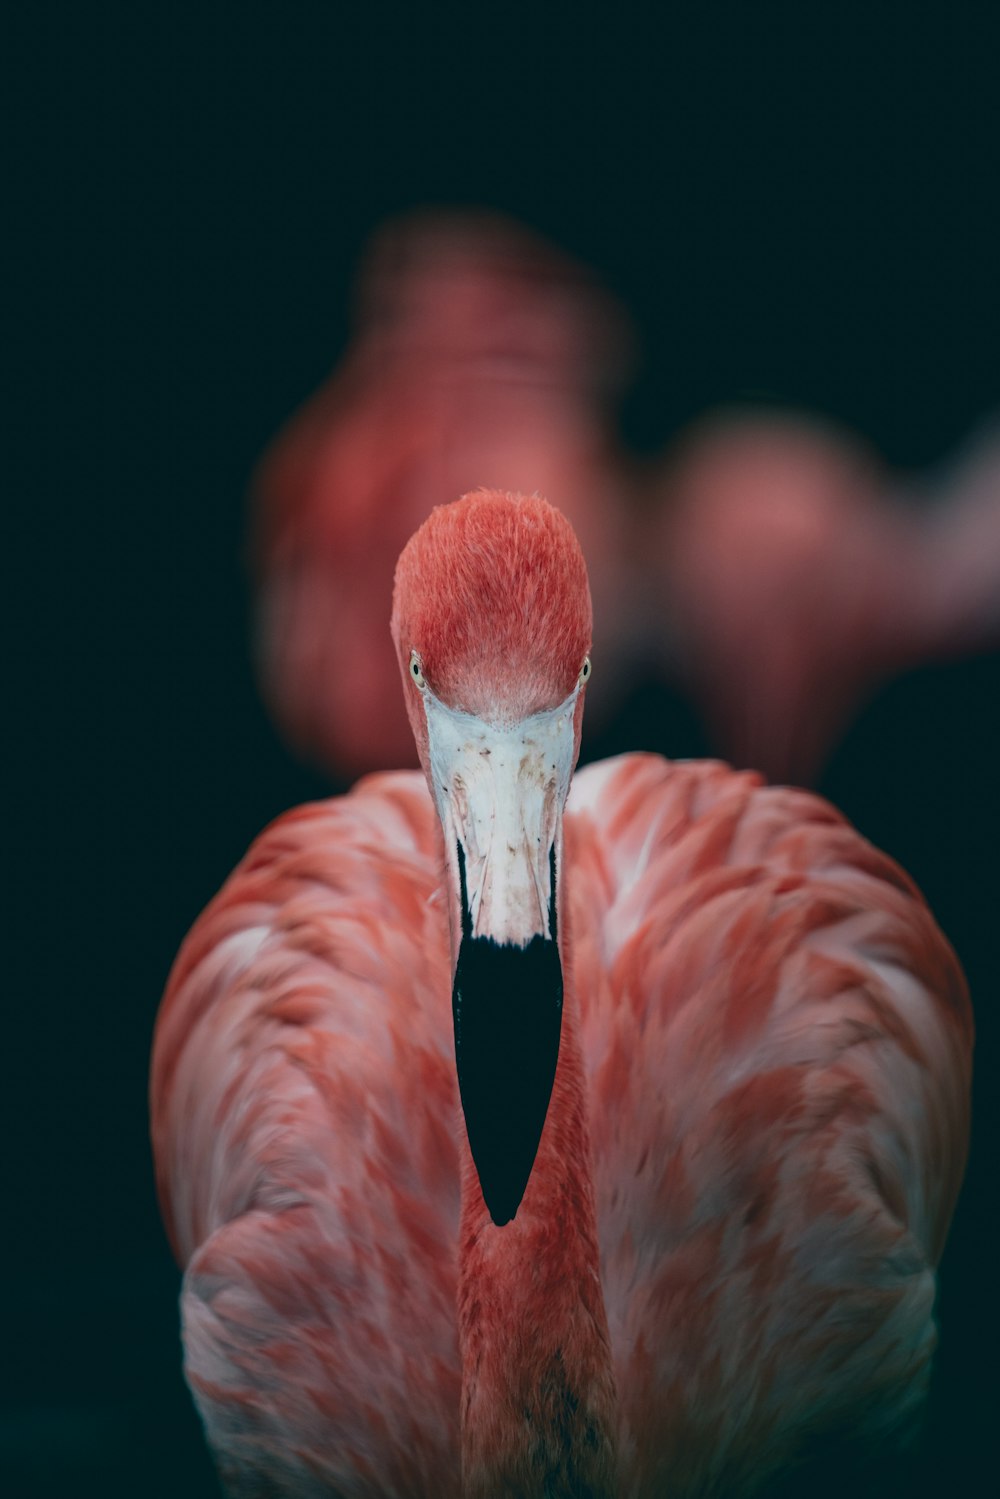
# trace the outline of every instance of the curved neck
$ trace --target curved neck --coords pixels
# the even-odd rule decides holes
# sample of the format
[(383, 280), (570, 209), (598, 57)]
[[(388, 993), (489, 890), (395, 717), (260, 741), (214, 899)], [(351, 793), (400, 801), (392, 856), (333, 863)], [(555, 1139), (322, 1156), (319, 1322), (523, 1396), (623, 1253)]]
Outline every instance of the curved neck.
[[(515, 1219), (501, 1227), (495, 1226), (485, 1205), (467, 1141), (463, 1141), (462, 1208), (459, 1253), (458, 1313), (462, 1364), (462, 1468), (465, 1499), (494, 1499), (498, 1496), (607, 1499), (615, 1493), (616, 1393), (601, 1285), (585, 1085), (568, 942), (562, 941), (564, 999), (560, 1048), (553, 1089), (535, 1163)], [(560, 901), (560, 930), (565, 933), (565, 901)]]

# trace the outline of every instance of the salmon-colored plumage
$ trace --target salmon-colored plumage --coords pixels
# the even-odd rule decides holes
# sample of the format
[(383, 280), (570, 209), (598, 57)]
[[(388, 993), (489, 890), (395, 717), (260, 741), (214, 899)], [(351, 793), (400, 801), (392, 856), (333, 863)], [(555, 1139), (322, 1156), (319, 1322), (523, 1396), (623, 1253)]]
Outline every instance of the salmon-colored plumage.
[[(911, 881), (820, 799), (711, 762), (680, 763), (634, 754), (582, 770), (574, 780), (552, 865), (564, 986), (559, 1062), (534, 1165), (516, 1215), (502, 1227), (489, 1217), (462, 1121), (448, 1004), (457, 944), (451, 857), (423, 774), (372, 775), (344, 797), (286, 814), (263, 833), (189, 935), (176, 961), (158, 1023), (153, 1068), (153, 1133), (162, 1205), (184, 1276), (185, 1370), (224, 1478), (235, 1495), (746, 1494), (820, 1434), (895, 1439), (911, 1426), (926, 1392), (934, 1341), (934, 1279), (965, 1161), (971, 1036), (969, 1001), (957, 961)], [(444, 567), (461, 519), (509, 527), (508, 548), (546, 574), (573, 544), (542, 503), (481, 494), (434, 514), (408, 561), (426, 576)], [(414, 723), (435, 683), (407, 677), (415, 594), (401, 569), (394, 630)], [(566, 594), (570, 660), (586, 607)], [(502, 687), (507, 669), (498, 657), (479, 670)]]
[(716, 415), (693, 429), (654, 477), (647, 567), (657, 582), (653, 612), (669, 672), (695, 696), (715, 749), (736, 763), (760, 769), (774, 782), (814, 783), (858, 711), (881, 684), (924, 663), (996, 649), (1000, 641), (1000, 451), (996, 438), (984, 440), (948, 479), (922, 493), (895, 480), (860, 442), (813, 418), (747, 412)]

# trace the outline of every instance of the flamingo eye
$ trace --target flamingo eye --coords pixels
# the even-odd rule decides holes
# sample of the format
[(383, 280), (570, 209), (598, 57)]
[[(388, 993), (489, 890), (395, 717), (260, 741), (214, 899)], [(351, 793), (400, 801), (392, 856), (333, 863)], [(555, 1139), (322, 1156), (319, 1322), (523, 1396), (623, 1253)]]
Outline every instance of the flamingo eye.
[(418, 687), (422, 690), (426, 687), (426, 682), (421, 667), (419, 658), (415, 650), (411, 650), (409, 667), (411, 676)]
[(592, 667), (589, 655), (584, 659), (579, 676), (579, 680), (581, 684), (585, 684), (591, 675)]

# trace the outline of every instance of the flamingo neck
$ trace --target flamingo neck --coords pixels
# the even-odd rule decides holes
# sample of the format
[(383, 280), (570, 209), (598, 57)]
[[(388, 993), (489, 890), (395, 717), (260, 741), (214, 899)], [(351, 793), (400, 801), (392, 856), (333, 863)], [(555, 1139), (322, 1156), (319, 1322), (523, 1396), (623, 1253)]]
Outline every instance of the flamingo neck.
[(464, 1148), (459, 1265), (458, 1306), (462, 1367), (462, 1468), (465, 1499), (493, 1499), (497, 1496), (608, 1499), (614, 1494), (616, 1393), (601, 1285), (585, 1083), (568, 944), (562, 946), (564, 997), (560, 1048), (553, 1089), (534, 1167), (515, 1219), (500, 1228), (492, 1223), (467, 1144)]

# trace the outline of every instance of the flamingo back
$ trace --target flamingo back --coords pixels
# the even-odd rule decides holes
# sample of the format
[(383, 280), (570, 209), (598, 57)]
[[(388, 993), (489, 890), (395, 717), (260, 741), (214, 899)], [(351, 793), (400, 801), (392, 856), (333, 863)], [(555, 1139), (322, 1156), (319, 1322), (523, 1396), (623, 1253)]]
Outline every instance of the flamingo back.
[(287, 813), (261, 835), (187, 938), (171, 975), (156, 1032), (152, 1089), (153, 1137), (163, 1215), (185, 1274), (182, 1298), (186, 1374), (227, 1487), (233, 1494), (458, 1493), (459, 1364), (454, 1310), (459, 1206), (458, 1100), (449, 1024), (449, 960), (433, 812), (422, 775), (403, 772), (372, 777), (349, 795)]
[[(910, 880), (820, 799), (708, 761), (686, 764), (635, 754), (578, 772), (565, 817), (568, 906), (565, 972), (578, 997), (588, 1082), (602, 1276), (620, 1396), (620, 1495), (742, 1493), (793, 1456), (808, 1433), (905, 1430), (925, 1393), (934, 1341), (934, 1276), (964, 1165), (972, 1019), (956, 959)], [(187, 1377), (232, 1494), (458, 1495), (460, 1373), (456, 1321), (460, 1117), (451, 1033), (450, 972), (440, 833), (422, 775), (402, 772), (366, 778), (350, 795), (288, 814), (264, 832), (191, 932), (176, 961), (157, 1027), (152, 1085), (153, 1135), (163, 1213), (185, 1273), (182, 1303)]]
[(744, 1492), (793, 1457), (809, 1434), (903, 1435), (925, 1393), (934, 1341), (934, 1274), (960, 1183), (967, 1146), (971, 1019), (964, 978), (953, 954), (911, 881), (816, 795), (762, 785), (759, 776), (711, 762), (677, 764), (634, 754), (580, 772), (571, 793), (567, 822), (575, 969), (588, 1071), (603, 1280), (621, 1399), (622, 1494)]

